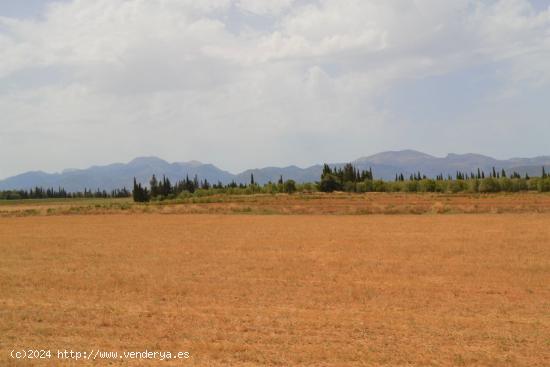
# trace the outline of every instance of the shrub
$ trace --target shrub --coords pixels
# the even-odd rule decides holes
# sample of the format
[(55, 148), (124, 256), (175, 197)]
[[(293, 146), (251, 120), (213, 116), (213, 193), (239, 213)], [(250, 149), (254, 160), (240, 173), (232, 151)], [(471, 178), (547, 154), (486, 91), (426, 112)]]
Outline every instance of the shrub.
[(319, 190), (323, 192), (327, 192), (340, 191), (342, 190), (342, 186), (335, 176), (328, 174), (330, 175), (325, 175), (322, 179), (319, 185)]
[(448, 190), (448, 181), (439, 180), (441, 181), (436, 181), (436, 187), (435, 191), (438, 192), (447, 192)]
[(296, 182), (293, 180), (288, 180), (284, 182), (284, 192), (291, 194), (295, 192), (296, 192)]
[(399, 192), (404, 191), (403, 186), (403, 182), (399, 181), (396, 181), (392, 182), (388, 182), (387, 185), (388, 191), (393, 192)]
[(424, 192), (435, 192), (436, 190), (436, 181), (432, 179), (427, 179), (419, 181), (419, 191)]
[[(267, 194), (275, 194), (279, 192), (279, 186), (278, 184), (268, 183), (270, 184), (266, 184), (262, 189), (263, 192)], [(302, 191), (305, 191), (303, 188)]]
[(479, 192), (484, 193), (492, 193), (499, 192), (500, 190), (500, 186), (498, 180), (494, 178), (490, 177), (491, 178), (485, 178), (481, 180), (479, 187)]
[(519, 179), (515, 179), (513, 180), (516, 185), (517, 185), (518, 189), (518, 191), (527, 191), (528, 189), (528, 184), (526, 179), (521, 178)]
[(527, 181), (528, 189), (528, 190), (532, 191), (536, 191), (538, 190), (538, 186), (539, 180), (538, 178), (532, 178)]
[(373, 181), (372, 182), (372, 191), (377, 192), (384, 192), (389, 191), (385, 182), (381, 180), (375, 180)]
[(511, 179), (504, 177), (506, 178), (500, 178), (499, 181), (500, 190), (506, 192), (511, 192), (516, 191), (518, 190), (514, 190), (514, 185)]
[(298, 190), (305, 192), (313, 192), (317, 191), (317, 189), (315, 185), (311, 183), (303, 183), (305, 184), (298, 185)]
[(356, 185), (356, 192), (360, 193), (364, 193), (368, 191), (367, 188), (367, 183), (365, 182), (358, 182)]
[(550, 178), (542, 178), (538, 180), (538, 183), (537, 188), (539, 192), (550, 192)]
[(452, 182), (451, 180), (448, 186), (448, 190), (452, 192), (452, 193), (456, 193), (460, 192), (465, 191), (466, 187), (466, 183), (464, 181), (460, 180), (453, 180)]
[(419, 187), (418, 181), (412, 180), (408, 181), (407, 180), (404, 186), (404, 190), (407, 192), (417, 192), (418, 190), (418, 185)]
[(350, 181), (346, 181), (343, 186), (343, 190), (347, 192), (355, 192), (356, 190), (355, 183)]
[(479, 192), (479, 188), (480, 182), (478, 179), (473, 179), (468, 181), (467, 188), (468, 192), (472, 193), (476, 193)]
[(189, 198), (193, 196), (189, 191), (185, 190), (183, 191), (179, 194), (178, 194), (177, 198), (180, 199), (185, 199)]

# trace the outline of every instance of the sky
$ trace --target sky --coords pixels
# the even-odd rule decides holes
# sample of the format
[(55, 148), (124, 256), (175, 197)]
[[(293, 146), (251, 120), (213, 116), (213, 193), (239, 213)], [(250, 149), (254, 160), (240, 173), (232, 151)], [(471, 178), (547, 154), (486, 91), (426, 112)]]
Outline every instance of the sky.
[(234, 172), (255, 167), (297, 165), (347, 161), (386, 150), (414, 149), (435, 155), (472, 152), (503, 158), (550, 155), (550, 0), (159, 0), (0, 0), (0, 178), (31, 170), (56, 171), (131, 160), (139, 156), (157, 156), (170, 161), (201, 160)]

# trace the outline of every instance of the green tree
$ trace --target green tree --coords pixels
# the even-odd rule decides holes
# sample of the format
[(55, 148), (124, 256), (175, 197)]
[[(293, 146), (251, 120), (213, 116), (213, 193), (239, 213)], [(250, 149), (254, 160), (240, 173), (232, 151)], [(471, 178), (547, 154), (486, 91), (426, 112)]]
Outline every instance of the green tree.
[(342, 190), (342, 185), (339, 181), (334, 175), (330, 174), (326, 175), (324, 175), (321, 180), (319, 186), (319, 190), (323, 192), (327, 192), (340, 191)]
[(284, 182), (284, 192), (288, 194), (292, 194), (292, 193), (296, 192), (296, 183), (295, 181), (290, 179)]
[(150, 193), (151, 197), (155, 197), (159, 195), (159, 190), (158, 181), (154, 173), (153, 175), (149, 183), (150, 183)]

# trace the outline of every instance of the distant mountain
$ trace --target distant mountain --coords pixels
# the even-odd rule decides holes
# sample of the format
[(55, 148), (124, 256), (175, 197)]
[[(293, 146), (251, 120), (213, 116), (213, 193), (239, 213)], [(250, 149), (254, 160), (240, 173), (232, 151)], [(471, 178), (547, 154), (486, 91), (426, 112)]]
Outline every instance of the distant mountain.
[(478, 154), (450, 154), (442, 158), (433, 156), (412, 150), (405, 150), (401, 151), (386, 152), (367, 157), (360, 158), (352, 163), (360, 167), (372, 166), (376, 176), (388, 179), (394, 178), (396, 173), (402, 173), (406, 176), (419, 172), (433, 178), (439, 174), (454, 176), (457, 171), (466, 172), (476, 172), (478, 168), (486, 172), (490, 172), (494, 166), (499, 171), (503, 169), (509, 172), (515, 171), (523, 175), (527, 173), (532, 176), (540, 174), (542, 166), (550, 167), (550, 156), (544, 156), (532, 158), (517, 158), (506, 160), (499, 160), (486, 156)]
[(63, 187), (69, 191), (82, 191), (86, 188), (94, 190), (98, 188), (109, 190), (125, 187), (131, 188), (134, 176), (139, 182), (147, 183), (153, 174), (160, 176), (165, 175), (173, 181), (184, 179), (188, 175), (191, 179), (196, 175), (202, 179), (206, 179), (211, 182), (221, 181), (228, 184), (234, 177), (231, 173), (221, 170), (213, 165), (200, 163), (196, 161), (188, 162), (169, 163), (159, 158), (153, 157), (141, 157), (133, 160), (126, 164), (118, 163), (105, 166), (93, 166), (87, 169), (76, 169), (66, 170), (60, 173), (29, 172), (8, 178), (0, 182), (0, 190), (13, 189), (27, 189), (38, 186), (43, 187)]
[[(0, 181), (0, 190), (17, 189), (27, 189), (38, 186), (43, 187), (63, 187), (69, 191), (82, 191), (86, 188), (94, 190), (98, 188), (108, 190), (125, 187), (130, 188), (134, 177), (141, 183), (147, 184), (153, 174), (159, 176), (166, 175), (173, 182), (183, 179), (187, 176), (193, 178), (196, 174), (201, 180), (206, 179), (212, 183), (221, 182), (226, 184), (232, 181), (239, 183), (248, 183), (252, 173), (257, 183), (276, 182), (281, 176), (285, 179), (293, 179), (299, 182), (317, 182), (323, 169), (321, 164), (305, 168), (294, 166), (251, 169), (235, 175), (210, 164), (195, 161), (171, 163), (156, 157), (139, 157), (127, 163), (116, 163), (104, 166), (95, 166), (85, 169), (68, 169), (58, 173), (47, 173), (39, 171), (26, 172)], [(372, 168), (375, 178), (393, 179), (396, 174), (403, 173), (407, 178), (410, 174), (420, 172), (432, 178), (439, 174), (454, 175), (457, 171), (466, 172), (476, 172), (478, 168), (488, 172), (494, 167), (499, 171), (504, 169), (508, 172), (516, 171), (522, 175), (526, 173), (532, 176), (540, 175), (542, 165), (550, 172), (550, 156), (545, 156), (530, 158), (515, 158), (507, 160), (500, 160), (477, 154), (449, 154), (445, 157), (437, 157), (413, 150), (384, 152), (357, 159), (351, 163), (361, 169)], [(345, 163), (334, 163), (330, 166), (342, 167)]]
[(255, 181), (260, 183), (277, 182), (282, 175), (285, 180), (292, 179), (298, 182), (313, 182), (318, 181), (322, 172), (323, 165), (316, 165), (306, 168), (300, 168), (296, 166), (290, 166), (281, 168), (275, 167), (269, 167), (258, 169), (253, 169), (247, 170), (235, 176), (235, 181), (238, 182), (246, 183), (250, 182), (251, 174), (253, 174)]

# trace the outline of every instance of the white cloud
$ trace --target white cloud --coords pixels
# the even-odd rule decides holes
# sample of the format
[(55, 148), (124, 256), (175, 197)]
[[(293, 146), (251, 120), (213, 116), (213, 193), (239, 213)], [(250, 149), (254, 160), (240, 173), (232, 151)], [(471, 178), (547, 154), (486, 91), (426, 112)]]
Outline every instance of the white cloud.
[(236, 3), (237, 7), (242, 10), (245, 11), (260, 15), (277, 15), (286, 10), (297, 0), (238, 0)]
[[(415, 130), (414, 116), (408, 121), (394, 121), (392, 109), (380, 102), (400, 83), (495, 64), (495, 94), (533, 88), (548, 88), (550, 77), (550, 10), (536, 11), (527, 0), (474, 1), (402, 0), (373, 1), (357, 0), (281, 1), (233, 0), (76, 0), (50, 5), (42, 18), (12, 19), (0, 16), (0, 78), (7, 82), (0, 86), (0, 108), (4, 116), (0, 122), (0, 155), (20, 150), (22, 140), (31, 148), (17, 160), (1, 168), (0, 177), (30, 168), (56, 169), (131, 158), (141, 154), (156, 154), (173, 160), (206, 159), (232, 169), (268, 164), (311, 163), (329, 159), (342, 160), (388, 148), (408, 147), (406, 129)], [(255, 22), (236, 31), (227, 26), (230, 21), (248, 21), (240, 12), (255, 14)], [(416, 140), (417, 148), (430, 150), (436, 131)], [(37, 78), (27, 76), (55, 72), (64, 77)], [(466, 138), (468, 131), (459, 124), (454, 128)], [(312, 150), (306, 138), (295, 138), (309, 136), (317, 142)], [(76, 141), (80, 154), (69, 153)], [(271, 27), (257, 26), (264, 19)], [(391, 135), (397, 126), (401, 134)]]

